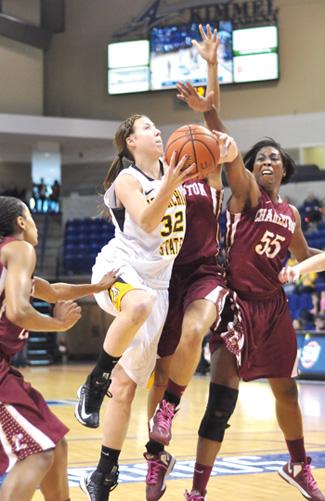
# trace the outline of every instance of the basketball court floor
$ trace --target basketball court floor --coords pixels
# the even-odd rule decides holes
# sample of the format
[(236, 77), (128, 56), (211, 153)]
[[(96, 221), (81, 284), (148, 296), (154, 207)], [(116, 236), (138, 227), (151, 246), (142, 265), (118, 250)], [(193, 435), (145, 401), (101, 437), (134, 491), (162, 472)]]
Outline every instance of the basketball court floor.
[[(216, 462), (208, 488), (208, 501), (275, 501), (298, 501), (304, 499), (296, 490), (281, 479), (275, 471), (287, 460), (286, 448), (275, 419), (273, 398), (266, 382), (241, 383), (239, 402), (227, 433), (220, 458)], [(76, 390), (84, 380), (90, 368), (86, 365), (70, 365), (45, 368), (27, 368), (22, 370), (26, 379), (42, 392), (54, 412), (71, 428), (67, 437), (69, 445), (69, 477), (72, 501), (86, 500), (86, 496), (78, 488), (78, 477), (83, 470), (90, 470), (96, 466), (101, 442), (101, 431), (84, 428), (74, 418), (74, 407)], [(195, 453), (198, 424), (206, 404), (209, 380), (208, 376), (195, 376), (183, 397), (181, 409), (175, 420), (173, 439), (168, 450), (177, 456), (177, 464), (167, 484), (167, 491), (162, 499), (169, 501), (182, 501), (185, 488), (190, 489)], [(137, 501), (145, 501), (145, 481), (146, 465), (143, 457), (144, 445), (147, 441), (146, 412), (147, 390), (139, 390), (134, 403), (130, 427), (124, 449), (121, 454), (120, 485), (110, 494), (110, 500)], [(313, 460), (315, 468), (314, 474), (320, 487), (325, 491), (325, 382), (299, 382), (299, 388), (301, 405), (304, 414), (306, 447)], [(36, 501), (44, 499), (38, 491), (32, 499)]]

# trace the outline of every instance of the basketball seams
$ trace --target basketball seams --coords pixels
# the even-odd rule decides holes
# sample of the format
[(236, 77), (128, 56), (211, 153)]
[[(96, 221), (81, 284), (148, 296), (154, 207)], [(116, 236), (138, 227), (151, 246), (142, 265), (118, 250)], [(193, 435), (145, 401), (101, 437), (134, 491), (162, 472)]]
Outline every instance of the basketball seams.
[(202, 126), (195, 124), (188, 124), (178, 129), (171, 134), (166, 145), (165, 156), (168, 163), (172, 155), (173, 151), (177, 151), (178, 155), (177, 162), (184, 154), (188, 154), (196, 164), (196, 170), (198, 174), (204, 178), (211, 172), (214, 172), (220, 158), (219, 146), (217, 140), (209, 130)]
[[(218, 163), (218, 162), (215, 155), (210, 148), (207, 143), (204, 142), (198, 139), (195, 139), (196, 142), (202, 144), (209, 152), (212, 158), (215, 162), (216, 166)], [(219, 156), (218, 161), (220, 157), (221, 156)], [(207, 137), (209, 137), (208, 135)]]
[(190, 134), (191, 138), (191, 143), (194, 156), (194, 161), (196, 165), (196, 169), (198, 172), (198, 165), (196, 151), (193, 138), (192, 129), (190, 124), (188, 127)]

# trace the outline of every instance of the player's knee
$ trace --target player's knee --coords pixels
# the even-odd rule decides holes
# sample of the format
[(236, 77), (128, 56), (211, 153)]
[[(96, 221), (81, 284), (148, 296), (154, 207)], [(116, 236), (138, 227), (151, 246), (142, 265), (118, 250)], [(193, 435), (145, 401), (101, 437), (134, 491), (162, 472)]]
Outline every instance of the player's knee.
[(288, 382), (287, 381), (282, 385), (277, 387), (276, 390), (273, 389), (274, 394), (277, 401), (285, 403), (292, 403), (294, 404), (298, 403), (298, 391), (297, 386), (294, 380), (293, 379)]
[(168, 383), (169, 376), (169, 372), (168, 368), (156, 366), (155, 370), (154, 381), (154, 387), (159, 388), (166, 388)]
[(199, 320), (190, 324), (188, 323), (183, 325), (181, 342), (183, 346), (187, 346), (192, 349), (196, 347), (201, 348), (202, 340), (206, 333), (204, 326)]
[(67, 440), (64, 438), (63, 438), (57, 443), (56, 448), (56, 454), (59, 455), (60, 460), (64, 461), (67, 457), (68, 451), (68, 447)]
[(136, 389), (136, 385), (128, 378), (121, 379), (117, 380), (117, 379), (113, 377), (112, 386), (111, 384), (110, 390), (116, 403), (121, 405), (128, 404), (133, 401), (135, 394)]
[(210, 383), (209, 398), (206, 410), (199, 429), (199, 437), (207, 439), (222, 442), (224, 437), (225, 431), (229, 426), (228, 421), (235, 408), (238, 396), (238, 390), (225, 386), (213, 383)]
[(153, 299), (148, 296), (149, 297), (143, 297), (137, 304), (133, 305), (130, 309), (130, 318), (133, 324), (140, 325), (141, 325), (146, 321), (150, 314), (152, 310), (153, 303)]
[(40, 470), (44, 472), (44, 475), (52, 466), (54, 462), (54, 449), (51, 449), (35, 455), (35, 459), (37, 462), (37, 466)]

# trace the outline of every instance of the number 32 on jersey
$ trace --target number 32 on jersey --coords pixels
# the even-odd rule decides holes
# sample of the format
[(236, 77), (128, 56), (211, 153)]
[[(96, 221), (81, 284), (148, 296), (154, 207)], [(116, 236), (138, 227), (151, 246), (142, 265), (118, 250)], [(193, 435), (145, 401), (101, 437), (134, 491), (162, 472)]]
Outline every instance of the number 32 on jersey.
[(168, 256), (171, 255), (176, 255), (178, 254), (182, 244), (184, 236), (185, 225), (184, 224), (184, 211), (178, 211), (173, 214), (167, 214), (162, 218), (162, 222), (163, 226), (160, 233), (162, 237), (166, 239), (160, 246), (160, 254)]

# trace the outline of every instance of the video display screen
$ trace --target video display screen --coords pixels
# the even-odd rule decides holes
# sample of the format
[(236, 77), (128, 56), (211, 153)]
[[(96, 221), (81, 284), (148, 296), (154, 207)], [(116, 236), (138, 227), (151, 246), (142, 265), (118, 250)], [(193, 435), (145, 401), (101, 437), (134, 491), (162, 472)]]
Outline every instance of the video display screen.
[(136, 41), (129, 41), (109, 44), (108, 49), (108, 94), (120, 94), (136, 92), (142, 92), (150, 90), (149, 50), (149, 40), (138, 40)]
[(234, 77), (233, 81), (236, 83), (260, 81), (273, 80), (279, 78), (278, 38), (277, 26), (266, 26), (235, 30), (233, 32), (233, 65)]
[[(192, 46), (192, 39), (200, 41), (201, 37), (197, 24), (189, 24), (191, 25), (157, 27), (153, 28), (150, 34), (150, 59), (151, 81), (151, 89), (155, 90), (171, 88), (175, 87), (178, 81), (189, 81), (194, 85), (206, 85), (207, 81), (207, 74), (206, 63), (200, 56), (195, 47)], [(233, 79), (232, 56), (232, 22), (219, 22), (218, 35), (220, 38), (220, 42), (218, 50), (219, 68), (219, 80), (221, 84), (226, 83), (232, 83)]]
[[(141, 40), (112, 43), (108, 45), (108, 94), (121, 94), (154, 90), (174, 89), (178, 81), (189, 81), (195, 86), (205, 86), (207, 82), (207, 65), (192, 45), (192, 40), (201, 41), (197, 23), (157, 27), (150, 31), (150, 40)], [(225, 84), (270, 81), (279, 79), (278, 28), (274, 25), (234, 29), (231, 21), (221, 21), (218, 27), (218, 35), (220, 39), (218, 50), (218, 66), (219, 84)]]

